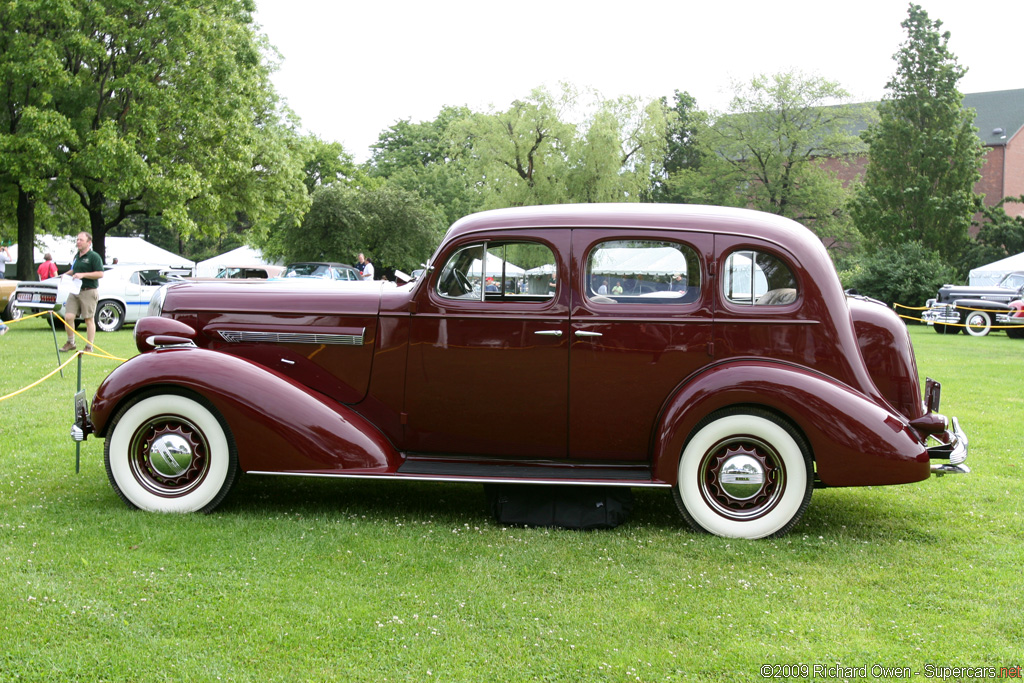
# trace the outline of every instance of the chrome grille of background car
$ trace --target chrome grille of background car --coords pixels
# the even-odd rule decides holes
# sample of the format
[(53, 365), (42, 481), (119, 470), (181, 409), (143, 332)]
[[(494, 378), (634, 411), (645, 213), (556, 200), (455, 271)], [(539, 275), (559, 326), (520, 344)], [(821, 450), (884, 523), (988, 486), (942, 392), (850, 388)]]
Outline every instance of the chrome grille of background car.
[(361, 345), (364, 341), (365, 327), (357, 334), (331, 334), (276, 332), (239, 331), (219, 331), (220, 336), (226, 341), (232, 343), (272, 343), (305, 344)]

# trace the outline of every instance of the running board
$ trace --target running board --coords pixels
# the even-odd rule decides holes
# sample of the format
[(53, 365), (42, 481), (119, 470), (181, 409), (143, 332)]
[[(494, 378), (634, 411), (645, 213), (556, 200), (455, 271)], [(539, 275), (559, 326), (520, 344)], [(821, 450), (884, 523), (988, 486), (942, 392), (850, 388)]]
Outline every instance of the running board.
[(414, 458), (405, 461), (397, 471), (365, 470), (258, 471), (250, 471), (246, 474), (355, 479), (432, 481), (479, 483), (495, 483), (633, 487), (644, 488), (669, 488), (670, 484), (652, 479), (650, 469), (646, 467), (588, 467), (557, 465), (520, 465), (504, 463), (495, 464)]

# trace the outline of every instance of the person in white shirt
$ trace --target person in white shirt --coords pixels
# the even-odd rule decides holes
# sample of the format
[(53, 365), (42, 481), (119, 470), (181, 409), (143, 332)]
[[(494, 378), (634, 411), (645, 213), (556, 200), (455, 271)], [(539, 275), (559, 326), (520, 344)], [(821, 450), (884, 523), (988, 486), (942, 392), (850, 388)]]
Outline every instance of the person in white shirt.
[(374, 278), (374, 268), (372, 262), (365, 258), (364, 254), (360, 253), (358, 256), (358, 268), (362, 275), (362, 279), (372, 281)]

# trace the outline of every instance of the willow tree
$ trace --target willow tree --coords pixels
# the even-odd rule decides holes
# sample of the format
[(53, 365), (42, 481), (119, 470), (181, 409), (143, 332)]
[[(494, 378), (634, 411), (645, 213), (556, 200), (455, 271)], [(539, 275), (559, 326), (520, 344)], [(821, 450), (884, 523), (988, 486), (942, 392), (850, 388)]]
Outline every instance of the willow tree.
[(665, 151), (666, 110), (657, 99), (647, 102), (635, 97), (605, 99), (593, 93), (588, 99), (567, 84), (557, 96), (542, 88), (534, 90), (528, 98), (514, 101), (508, 109), (475, 114), (454, 128), (454, 143), (468, 149), (470, 172), (484, 196), (485, 207), (496, 207), (576, 202), (639, 201), (648, 194), (652, 185), (653, 170), (662, 164)]

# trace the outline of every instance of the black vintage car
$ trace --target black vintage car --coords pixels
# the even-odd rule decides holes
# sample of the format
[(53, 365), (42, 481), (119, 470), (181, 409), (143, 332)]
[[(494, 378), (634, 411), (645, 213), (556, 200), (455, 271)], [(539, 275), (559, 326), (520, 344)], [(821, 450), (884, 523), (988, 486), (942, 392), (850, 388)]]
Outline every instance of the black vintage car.
[[(996, 286), (969, 286), (943, 285), (938, 291), (937, 297), (926, 302), (928, 309), (922, 315), (922, 320), (933, 327), (939, 334), (954, 334), (962, 330), (973, 336), (984, 336), (988, 334), (994, 323), (1002, 325), (1016, 310), (1010, 303), (1024, 299), (1024, 271), (1014, 271), (1005, 275)], [(1024, 329), (1006, 328), (1010, 337), (1024, 337)]]

